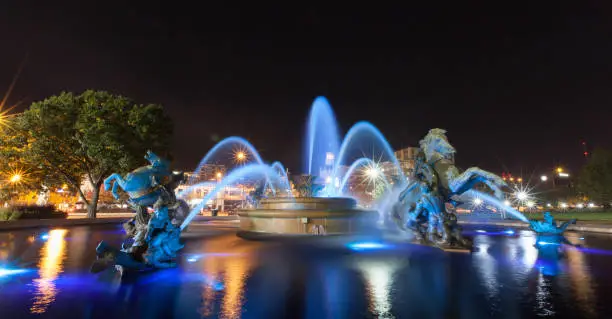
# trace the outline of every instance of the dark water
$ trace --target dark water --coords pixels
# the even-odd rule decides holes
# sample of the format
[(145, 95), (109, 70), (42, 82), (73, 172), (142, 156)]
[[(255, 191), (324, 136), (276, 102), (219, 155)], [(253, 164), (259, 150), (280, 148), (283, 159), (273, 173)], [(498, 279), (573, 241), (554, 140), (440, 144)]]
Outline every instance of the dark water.
[(115, 271), (94, 275), (88, 273), (96, 243), (103, 239), (118, 243), (123, 236), (118, 226), (106, 227), (79, 227), (51, 230), (46, 234), (32, 230), (0, 233), (0, 286), (0, 318), (345, 318), (520, 318), (543, 317), (566, 318), (612, 318), (612, 237), (575, 234), (567, 234), (570, 240), (584, 244), (584, 249), (567, 249), (565, 258), (558, 261), (542, 260), (533, 246), (535, 238), (528, 232), (519, 232), (519, 236), (475, 233), (475, 244), (479, 251), (472, 254), (443, 252), (432, 248), (406, 244), (364, 245), (361, 250), (352, 250), (336, 240), (314, 244), (245, 241), (236, 237), (231, 230), (208, 231), (206, 236), (187, 238), (180, 268), (120, 278)]

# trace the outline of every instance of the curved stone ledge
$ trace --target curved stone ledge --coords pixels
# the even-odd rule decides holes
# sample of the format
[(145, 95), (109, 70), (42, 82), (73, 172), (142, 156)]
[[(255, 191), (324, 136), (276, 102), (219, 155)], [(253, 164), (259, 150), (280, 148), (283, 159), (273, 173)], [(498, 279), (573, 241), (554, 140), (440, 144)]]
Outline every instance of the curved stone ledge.
[(259, 205), (259, 209), (272, 210), (308, 210), (312, 209), (323, 210), (329, 210), (350, 209), (355, 208), (357, 204), (355, 200), (351, 198), (273, 198), (271, 199), (266, 199), (261, 201)]
[(357, 209), (355, 200), (348, 198), (280, 198), (262, 201), (259, 209), (241, 210), (237, 212), (240, 221), (239, 234), (250, 234), (242, 237), (258, 238), (269, 237), (296, 236), (301, 237), (308, 236), (354, 234), (375, 229), (378, 218), (378, 212)]

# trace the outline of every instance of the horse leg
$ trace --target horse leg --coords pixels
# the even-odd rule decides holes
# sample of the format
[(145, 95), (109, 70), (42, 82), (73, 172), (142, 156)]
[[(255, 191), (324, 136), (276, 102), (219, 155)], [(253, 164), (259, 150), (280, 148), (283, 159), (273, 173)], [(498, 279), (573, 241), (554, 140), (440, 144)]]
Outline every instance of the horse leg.
[(497, 176), (491, 173), (481, 170), (477, 168), (470, 168), (459, 176), (453, 179), (449, 185), (454, 194), (462, 194), (475, 187), (479, 183), (483, 183), (485, 184), (494, 191), (497, 197), (501, 198), (501, 191), (498, 185), (504, 185), (505, 183)]
[(115, 177), (115, 180), (113, 184), (112, 191), (113, 196), (115, 199), (119, 199), (120, 197), (118, 193), (118, 188), (121, 187), (121, 189), (125, 189), (125, 181), (121, 176), (117, 174), (112, 174), (114, 175), (118, 175), (118, 177)]
[(111, 189), (111, 184), (113, 184), (113, 182), (119, 179), (122, 179), (121, 175), (117, 174), (118, 173), (114, 173), (112, 174), (104, 180), (104, 189), (107, 191)]

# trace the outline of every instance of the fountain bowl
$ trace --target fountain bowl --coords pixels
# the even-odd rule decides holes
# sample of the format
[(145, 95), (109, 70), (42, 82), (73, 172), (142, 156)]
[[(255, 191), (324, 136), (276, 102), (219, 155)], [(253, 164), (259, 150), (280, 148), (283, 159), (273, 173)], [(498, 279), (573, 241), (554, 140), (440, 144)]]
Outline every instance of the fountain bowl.
[(311, 236), (332, 235), (348, 235), (370, 233), (377, 231), (377, 224), (379, 217), (379, 212), (359, 209), (355, 200), (351, 198), (303, 197), (305, 198), (275, 198), (262, 200), (256, 209), (246, 209), (237, 211), (240, 222), (238, 236), (248, 239), (260, 239), (292, 237), (302, 238)]

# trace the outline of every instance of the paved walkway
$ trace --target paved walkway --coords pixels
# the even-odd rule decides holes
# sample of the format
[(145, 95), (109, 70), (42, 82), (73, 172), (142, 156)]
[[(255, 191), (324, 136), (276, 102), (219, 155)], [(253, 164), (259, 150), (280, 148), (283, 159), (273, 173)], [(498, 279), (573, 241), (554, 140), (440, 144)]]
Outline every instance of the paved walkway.
[[(124, 222), (133, 216), (133, 214), (117, 213), (112, 213), (108, 214), (98, 214), (96, 219), (85, 218), (85, 215), (81, 216), (75, 216), (70, 213), (67, 219), (28, 219), (13, 221), (0, 221), (0, 231), (16, 229), (46, 227), (64, 227), (89, 225), (112, 224), (116, 224)], [(217, 225), (221, 226), (226, 225), (233, 225), (231, 222), (237, 221), (237, 216), (220, 216), (216, 217), (204, 216), (196, 216), (192, 222), (195, 224), (205, 224), (210, 226)]]
[[(63, 227), (89, 225), (108, 224), (115, 224), (123, 222), (132, 217), (134, 214), (124, 213), (110, 213), (106, 214), (99, 214), (97, 219), (93, 219), (85, 218), (85, 216), (70, 214), (68, 219), (51, 219), (10, 221), (0, 222), (0, 231), (25, 228), (50, 227)], [(204, 226), (211, 227), (230, 227), (235, 228), (238, 224), (238, 216), (219, 216), (215, 217), (207, 216), (197, 216), (193, 221), (193, 226), (198, 227)], [(521, 228), (528, 228), (528, 224), (520, 221), (513, 220), (491, 219), (476, 219), (460, 216), (459, 223), (465, 225), (490, 225)], [(584, 222), (578, 221), (576, 225), (569, 225), (568, 230), (573, 231), (607, 233), (612, 234), (612, 224), (595, 222), (595, 223)]]
[[(460, 224), (469, 225), (490, 225), (510, 227), (524, 228), (528, 228), (528, 224), (524, 222), (513, 220), (474, 220), (464, 219), (459, 221)], [(574, 231), (587, 232), (610, 233), (612, 234), (612, 225), (605, 223), (594, 223), (584, 222), (578, 221), (576, 225), (570, 225), (567, 230)]]

